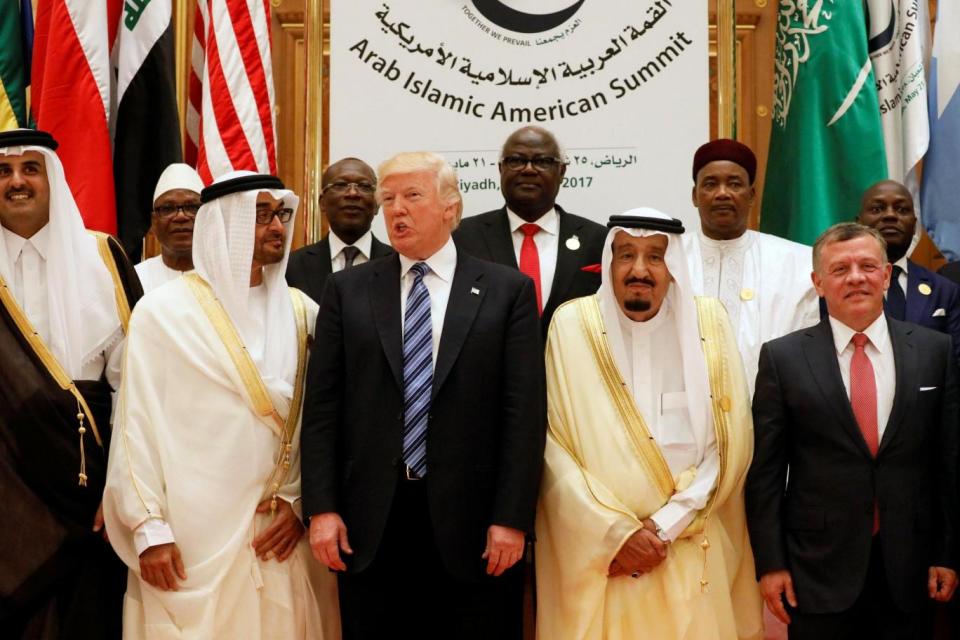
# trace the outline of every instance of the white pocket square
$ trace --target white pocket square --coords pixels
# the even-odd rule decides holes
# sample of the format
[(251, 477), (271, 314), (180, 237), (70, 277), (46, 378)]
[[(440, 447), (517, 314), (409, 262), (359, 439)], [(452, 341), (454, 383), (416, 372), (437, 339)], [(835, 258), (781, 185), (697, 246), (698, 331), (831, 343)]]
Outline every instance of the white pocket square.
[(935, 386), (930, 386), (926, 387), (921, 387), (920, 386), (919, 391), (923, 392), (924, 391), (928, 391), (937, 389), (937, 387)]
[(942, 317), (946, 315), (945, 313), (945, 309), (943, 308), (938, 308), (933, 312), (932, 317)]

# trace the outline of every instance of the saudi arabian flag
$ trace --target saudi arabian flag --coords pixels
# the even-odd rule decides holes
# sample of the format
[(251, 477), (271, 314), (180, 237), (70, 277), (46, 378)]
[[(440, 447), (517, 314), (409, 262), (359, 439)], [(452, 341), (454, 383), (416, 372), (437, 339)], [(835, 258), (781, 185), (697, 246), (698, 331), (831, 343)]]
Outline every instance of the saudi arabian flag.
[(822, 0), (815, 2), (780, 1), (779, 6), (772, 127), (760, 230), (810, 245), (830, 224), (855, 219), (863, 190), (888, 176), (876, 84), (868, 51), (867, 22), (862, 2), (854, 0)]
[(0, 3), (0, 131), (27, 126), (26, 89), (28, 78), (24, 63), (23, 40), (21, 29), (21, 10), (20, 3), (13, 0), (5, 0)]

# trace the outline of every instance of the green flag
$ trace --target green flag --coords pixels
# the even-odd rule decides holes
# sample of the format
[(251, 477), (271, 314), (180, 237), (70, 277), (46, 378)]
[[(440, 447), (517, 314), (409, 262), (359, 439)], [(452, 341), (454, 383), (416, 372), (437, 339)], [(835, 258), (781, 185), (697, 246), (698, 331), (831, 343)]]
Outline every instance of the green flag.
[(4, 1), (0, 3), (0, 131), (27, 126), (27, 116), (25, 92), (27, 81), (25, 74), (21, 28), (20, 2)]
[(800, 2), (780, 0), (775, 67), (773, 120), (760, 227), (763, 231), (810, 245), (819, 234), (836, 222), (853, 220), (858, 212), (861, 193), (873, 183), (888, 177), (876, 85), (868, 52), (867, 20), (862, 2), (854, 0), (839, 2)]

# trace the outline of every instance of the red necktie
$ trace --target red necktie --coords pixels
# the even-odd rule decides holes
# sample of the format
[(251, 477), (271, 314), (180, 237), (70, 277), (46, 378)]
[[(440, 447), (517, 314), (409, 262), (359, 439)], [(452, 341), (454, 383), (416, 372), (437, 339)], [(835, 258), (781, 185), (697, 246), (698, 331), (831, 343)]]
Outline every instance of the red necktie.
[(540, 228), (537, 224), (531, 223), (521, 224), (519, 228), (524, 235), (520, 253), (519, 266), (519, 270), (530, 277), (534, 281), (538, 308), (538, 312), (542, 314), (542, 301), (539, 254), (534, 238), (535, 234), (539, 232)]
[[(879, 446), (876, 381), (873, 366), (865, 351), (865, 345), (868, 341), (868, 337), (862, 333), (856, 333), (852, 338), (855, 348), (850, 367), (850, 399), (853, 412), (863, 436), (872, 455), (876, 457)], [(878, 511), (875, 504), (874, 509), (874, 517), (873, 532), (875, 535), (879, 528), (879, 520)]]

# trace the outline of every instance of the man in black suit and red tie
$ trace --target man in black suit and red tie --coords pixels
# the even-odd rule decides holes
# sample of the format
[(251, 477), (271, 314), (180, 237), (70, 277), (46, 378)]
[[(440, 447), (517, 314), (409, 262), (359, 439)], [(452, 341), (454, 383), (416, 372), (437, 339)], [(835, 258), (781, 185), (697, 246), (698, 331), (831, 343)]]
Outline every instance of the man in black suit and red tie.
[(375, 198), (377, 180), (373, 169), (361, 160), (354, 158), (344, 158), (330, 165), (323, 174), (320, 208), (329, 225), (329, 233), (323, 240), (300, 248), (290, 255), (286, 273), (287, 284), (301, 290), (318, 303), (327, 279), (331, 273), (392, 254), (393, 250), (374, 236), (370, 228), (378, 207)]
[(397, 637), (481, 639), (520, 637), (523, 576), (517, 565), (533, 527), (545, 440), (545, 376), (533, 281), (514, 270), (472, 257), (457, 249), (450, 236), (462, 208), (455, 172), (438, 154), (406, 152), (381, 164), (378, 193), (391, 241), (398, 255), (332, 274), (322, 297), (316, 331), (317, 348), (309, 364), (302, 434), (303, 509), (315, 558), (339, 574), (341, 616), (346, 640)]
[(930, 638), (930, 601), (949, 602), (956, 586), (958, 414), (957, 366), (949, 336), (886, 316), (882, 306), (891, 275), (884, 239), (876, 230), (854, 223), (842, 223), (827, 230), (813, 246), (814, 284), (830, 314), (817, 325), (768, 342), (762, 347), (754, 399), (755, 455), (746, 486), (747, 516), (762, 593), (769, 609), (787, 625), (790, 639), (863, 638)]
[(555, 203), (565, 173), (567, 161), (555, 137), (542, 127), (528, 126), (515, 131), (503, 145), (499, 165), (501, 189), (506, 202), (504, 207), (465, 219), (454, 234), (457, 247), (474, 256), (516, 268), (535, 281), (543, 335), (547, 332), (552, 315), (559, 305), (571, 299), (594, 294), (600, 285), (600, 272), (582, 269), (600, 263), (603, 245), (607, 232), (604, 226), (566, 211)]

